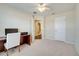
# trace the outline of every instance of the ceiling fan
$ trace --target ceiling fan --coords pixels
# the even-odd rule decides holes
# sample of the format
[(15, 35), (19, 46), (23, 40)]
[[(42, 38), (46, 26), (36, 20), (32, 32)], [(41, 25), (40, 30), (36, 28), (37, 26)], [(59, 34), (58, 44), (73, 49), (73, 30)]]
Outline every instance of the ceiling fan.
[[(51, 11), (47, 4), (43, 3), (39, 3), (36, 8), (38, 11), (42, 13), (49, 10)], [(51, 15), (55, 15), (54, 10), (53, 11), (51, 14)], [(36, 15), (38, 13), (35, 11), (32, 13)], [(50, 14), (50, 13), (49, 12), (49, 14)]]
[(43, 3), (39, 3), (37, 6), (37, 10), (41, 12), (43, 12), (50, 9), (48, 7), (47, 4)]

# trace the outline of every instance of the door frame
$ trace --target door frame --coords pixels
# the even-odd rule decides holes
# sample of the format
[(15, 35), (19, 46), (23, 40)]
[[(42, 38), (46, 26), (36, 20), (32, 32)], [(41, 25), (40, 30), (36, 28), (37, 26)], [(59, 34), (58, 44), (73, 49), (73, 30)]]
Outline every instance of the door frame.
[(37, 16), (33, 15), (32, 24), (32, 38), (34, 42), (35, 38), (35, 24), (34, 26), (35, 17), (41, 18), (40, 19), (41, 23), (41, 27), (42, 35), (42, 39), (44, 39), (44, 17), (40, 16)]

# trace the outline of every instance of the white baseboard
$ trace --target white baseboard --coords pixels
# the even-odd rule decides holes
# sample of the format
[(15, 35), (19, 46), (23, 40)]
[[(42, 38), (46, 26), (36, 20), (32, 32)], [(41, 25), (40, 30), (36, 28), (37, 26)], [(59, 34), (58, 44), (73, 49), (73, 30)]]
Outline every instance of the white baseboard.
[(76, 51), (78, 54), (79, 56), (79, 46), (75, 46)]
[(67, 41), (63, 41), (69, 44), (74, 44), (74, 42)]

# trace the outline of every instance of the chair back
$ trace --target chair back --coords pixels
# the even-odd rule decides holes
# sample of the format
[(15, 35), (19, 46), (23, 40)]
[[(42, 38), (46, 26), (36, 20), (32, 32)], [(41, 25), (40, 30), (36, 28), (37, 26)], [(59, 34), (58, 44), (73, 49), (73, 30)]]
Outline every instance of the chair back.
[(20, 45), (20, 33), (10, 33), (8, 34), (7, 35), (7, 40), (5, 44), (6, 49), (9, 49), (16, 46)]

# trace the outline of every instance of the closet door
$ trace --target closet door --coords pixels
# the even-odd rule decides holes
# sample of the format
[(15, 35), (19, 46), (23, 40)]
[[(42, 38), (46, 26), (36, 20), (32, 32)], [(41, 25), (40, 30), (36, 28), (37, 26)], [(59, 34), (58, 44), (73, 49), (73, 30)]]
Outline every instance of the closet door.
[(56, 17), (54, 20), (54, 36), (55, 34), (54, 39), (56, 40), (65, 41), (65, 40), (66, 32), (65, 34), (66, 30), (66, 25), (65, 21), (66, 23), (65, 18), (66, 17), (62, 16), (60, 17)]

